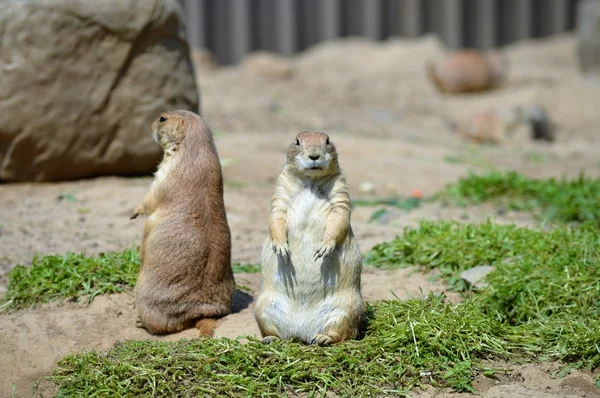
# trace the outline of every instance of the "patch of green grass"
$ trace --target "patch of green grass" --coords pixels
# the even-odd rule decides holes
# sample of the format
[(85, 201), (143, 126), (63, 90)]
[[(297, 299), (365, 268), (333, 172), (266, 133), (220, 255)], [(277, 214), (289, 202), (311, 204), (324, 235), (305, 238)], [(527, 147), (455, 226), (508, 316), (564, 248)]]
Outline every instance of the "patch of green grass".
[(56, 301), (62, 302), (67, 299), (74, 300), (85, 299), (89, 304), (98, 294), (107, 294), (120, 292), (134, 285), (139, 269), (139, 254), (137, 250), (130, 249), (122, 252), (101, 254), (97, 256), (88, 257), (83, 254), (68, 253), (64, 256), (55, 255), (53, 256), (35, 257), (30, 267), (18, 265), (11, 270), (8, 275), (9, 281), (6, 294), (1, 309), (19, 309), (38, 304)]
[[(419, 208), (423, 202), (429, 200), (419, 197), (393, 197), (382, 199), (381, 198), (375, 199), (358, 199), (352, 201), (352, 207), (361, 206), (367, 206), (371, 207), (380, 206), (388, 206), (408, 211)], [(369, 222), (376, 222), (384, 218), (389, 214), (386, 208), (380, 208), (373, 213), (369, 218)]]
[(501, 172), (493, 171), (482, 175), (471, 174), (467, 177), (460, 179), (457, 183), (449, 185), (443, 193), (438, 196), (444, 199), (452, 199), (460, 205), (479, 203), (494, 200), (514, 210), (530, 210), (541, 209), (544, 219), (563, 222), (575, 222), (594, 221), (600, 224), (600, 179), (587, 178), (582, 175), (577, 179), (569, 181), (565, 179), (549, 179), (539, 180), (530, 178), (515, 172)]
[[(90, 302), (98, 295), (116, 293), (131, 290), (135, 284), (139, 270), (140, 264), (139, 251), (135, 249), (128, 249), (122, 252), (106, 253), (89, 257), (83, 254), (68, 253), (63, 256), (58, 255), (38, 257), (33, 259), (31, 266), (17, 265), (8, 274), (9, 282), (6, 294), (0, 307), (0, 311), (7, 309), (18, 309), (56, 301), (60, 303), (66, 300)], [(234, 273), (253, 273), (260, 272), (260, 265), (254, 264), (241, 264), (233, 263), (232, 268)]]
[(545, 152), (529, 151), (531, 152), (527, 152), (525, 156), (528, 161), (532, 163), (542, 164), (547, 163), (552, 159), (552, 155), (549, 153)]
[(548, 231), (542, 231), (508, 225), (499, 225), (489, 221), (478, 225), (449, 222), (422, 222), (418, 228), (407, 228), (402, 235), (392, 241), (377, 245), (365, 257), (366, 264), (380, 268), (400, 268), (410, 265), (417, 264), (428, 270), (436, 270), (456, 290), (465, 290), (466, 286), (460, 278), (460, 272), (479, 265), (493, 265), (497, 269), (485, 279), (491, 286), (477, 296), (488, 312), (502, 314), (503, 319), (519, 322), (535, 319), (543, 319), (547, 316), (564, 312), (584, 314), (589, 310), (600, 308), (600, 230), (590, 222), (580, 227), (561, 226)]
[(352, 201), (352, 206), (378, 206), (383, 205), (390, 206), (401, 209), (406, 210), (411, 210), (419, 207), (423, 201), (423, 199), (415, 197), (402, 198), (392, 197), (391, 198), (379, 199), (361, 199)]
[(260, 264), (249, 264), (235, 263), (233, 264), (232, 265), (232, 269), (234, 273), (258, 273), (262, 270)]
[(465, 163), (465, 160), (463, 156), (462, 156), (451, 154), (444, 156), (443, 159), (446, 162), (452, 164)]
[(380, 220), (388, 214), (388, 212), (386, 209), (382, 208), (375, 211), (369, 218), (369, 222), (374, 222)]
[(600, 257), (600, 231), (594, 223), (586, 223), (579, 227), (560, 226), (548, 231), (542, 231), (496, 224), (489, 222), (479, 225), (461, 224), (453, 222), (423, 222), (418, 229), (407, 229), (403, 235), (390, 242), (378, 245), (367, 255), (366, 260), (372, 266), (384, 268), (398, 268), (416, 264), (428, 270), (436, 270), (455, 290), (464, 291), (466, 286), (459, 276), (461, 271), (484, 264), (496, 266), (495, 270), (486, 277), (488, 287), (476, 294), (468, 296), (468, 301), (478, 305), (485, 316), (496, 319), (524, 336), (539, 339), (534, 350), (545, 352), (554, 359), (577, 362), (579, 366), (597, 367), (600, 363)]
[[(361, 206), (367, 206), (371, 207), (378, 206), (388, 206), (408, 211), (419, 208), (424, 201), (429, 200), (419, 197), (389, 197), (391, 198), (379, 199), (359, 199), (352, 201), (352, 207)], [(388, 211), (384, 208), (380, 208), (373, 213), (369, 218), (369, 222), (377, 222), (389, 215)]]
[(227, 180), (227, 179), (223, 181), (224, 187), (226, 187), (238, 189), (244, 188), (246, 185), (245, 183), (237, 181), (231, 180)]
[[(420, 207), (422, 203), (440, 200), (446, 202), (451, 201), (460, 206), (464, 206), (491, 201), (495, 201), (497, 205), (520, 211), (535, 211), (546, 221), (569, 222), (577, 222), (594, 221), (600, 225), (600, 179), (587, 178), (582, 175), (578, 178), (573, 180), (541, 179), (533, 179), (515, 172), (507, 172), (491, 171), (480, 175), (472, 173), (453, 184), (448, 185), (442, 192), (427, 198), (409, 197), (397, 197), (357, 200), (352, 203), (353, 207), (360, 206), (389, 206), (408, 211)], [(384, 214), (385, 210), (379, 209), (371, 217), (371, 221), (375, 221)]]
[(62, 193), (57, 196), (58, 201), (59, 200), (66, 200), (73, 203), (77, 201), (77, 199), (75, 195), (71, 193)]
[(443, 303), (441, 298), (430, 296), (426, 300), (390, 301), (376, 303), (369, 331), (363, 340), (347, 342), (329, 347), (310, 346), (293, 342), (280, 342), (267, 346), (253, 340), (247, 343), (226, 339), (206, 339), (171, 342), (136, 341), (118, 344), (107, 353), (91, 352), (70, 355), (60, 362), (52, 378), (60, 388), (58, 396), (205, 396), (280, 396), (291, 393), (313, 393), (334, 392), (344, 396), (365, 396), (370, 393), (392, 393), (403, 394), (415, 386), (424, 383), (451, 387), (459, 391), (472, 391), (471, 378), (480, 369), (475, 362), (490, 355), (508, 357), (511, 352), (520, 352), (519, 336), (506, 331), (504, 326), (494, 319), (483, 316), (477, 306), (469, 303), (453, 306)]
[[(515, 328), (486, 314), (474, 300), (454, 305), (446, 303), (430, 294), (425, 300), (385, 301), (373, 305), (374, 317), (364, 340), (346, 342), (329, 347), (317, 347), (286, 341), (266, 346), (252, 339), (247, 343), (226, 339), (182, 340), (178, 342), (132, 341), (118, 344), (107, 352), (91, 351), (69, 355), (60, 362), (52, 378), (59, 388), (58, 397), (92, 396), (267, 396), (306, 393), (319, 395), (327, 392), (347, 396), (363, 396), (380, 393), (404, 395), (416, 386), (431, 384), (437, 387), (450, 387), (458, 391), (473, 391), (472, 380), (478, 372), (492, 375), (496, 372), (481, 365), (483, 359), (531, 361), (539, 359), (572, 360), (576, 362), (573, 366), (597, 366), (599, 360), (590, 361), (590, 348), (583, 345), (600, 334), (592, 319), (585, 325), (577, 321), (570, 330), (559, 331), (556, 323), (538, 328), (530, 323)], [(579, 328), (592, 326), (592, 332)]]
[(489, 375), (495, 372), (481, 365), (484, 359), (494, 359), (526, 361), (553, 360), (564, 361), (565, 368), (576, 367), (597, 368), (600, 364), (600, 254), (599, 228), (589, 222), (578, 228), (563, 226), (544, 231), (485, 223), (479, 226), (450, 222), (423, 222), (419, 228), (406, 230), (403, 236), (375, 247), (368, 257), (369, 264), (396, 268), (415, 263), (427, 269), (437, 269), (457, 289), (463, 289), (456, 276), (461, 270), (485, 263), (497, 267), (486, 279), (489, 286), (478, 293), (465, 293), (464, 301), (454, 305), (430, 294), (424, 299), (382, 301), (371, 305), (372, 315), (365, 338), (324, 348), (283, 341), (266, 347), (252, 339), (247, 343), (225, 339), (208, 339), (174, 342), (128, 342), (119, 344), (107, 352), (87, 352), (70, 355), (60, 362), (52, 378), (60, 389), (58, 396), (137, 395), (153, 396), (210, 395), (242, 396), (299, 394), (304, 393), (322, 395), (328, 392), (344, 396), (362, 396), (381, 393), (402, 395), (421, 383), (450, 387), (458, 391), (473, 391), (472, 378), (479, 373)]

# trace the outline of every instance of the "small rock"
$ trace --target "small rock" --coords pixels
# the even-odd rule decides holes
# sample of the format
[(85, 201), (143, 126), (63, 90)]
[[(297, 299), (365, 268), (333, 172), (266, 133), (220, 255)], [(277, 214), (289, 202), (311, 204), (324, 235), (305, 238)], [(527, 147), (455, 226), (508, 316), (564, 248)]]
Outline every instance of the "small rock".
[(480, 289), (487, 287), (487, 284), (483, 282), (486, 275), (495, 270), (495, 266), (486, 265), (482, 265), (463, 271), (460, 276), (470, 286), (475, 290)]
[(517, 256), (505, 259), (502, 262), (502, 264), (511, 264), (515, 263), (516, 260), (521, 260), (523, 257), (523, 255), (517, 255)]
[(497, 51), (487, 52), (481, 52), (474, 50), (464, 49), (466, 50), (459, 50), (449, 54), (444, 58), (435, 62), (428, 62), (426, 66), (427, 75), (433, 85), (442, 93), (453, 93), (476, 92), (488, 90), (499, 86), (504, 83), (507, 77), (509, 67), (507, 58), (501, 53)]
[(380, 123), (390, 123), (395, 121), (396, 119), (395, 115), (390, 112), (384, 111), (374, 111), (372, 112), (373, 118), (374, 120)]
[(526, 119), (530, 122), (531, 126), (531, 138), (534, 140), (538, 140), (553, 141), (555, 138), (555, 132), (556, 126), (550, 119), (544, 109), (538, 106), (534, 106), (527, 110), (525, 115)]

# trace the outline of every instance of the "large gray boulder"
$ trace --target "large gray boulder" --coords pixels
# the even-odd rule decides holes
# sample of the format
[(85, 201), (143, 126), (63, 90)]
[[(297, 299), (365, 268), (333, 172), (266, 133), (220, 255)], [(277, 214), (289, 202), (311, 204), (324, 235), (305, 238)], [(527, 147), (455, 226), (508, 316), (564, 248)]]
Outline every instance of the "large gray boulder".
[(54, 181), (109, 174), (118, 175), (146, 173), (154, 170), (161, 156), (161, 148), (151, 139), (150, 124), (161, 112), (170, 109), (186, 109), (199, 112), (199, 98), (185, 34), (182, 11), (176, 0), (2, 0), (0, 4), (0, 181)]

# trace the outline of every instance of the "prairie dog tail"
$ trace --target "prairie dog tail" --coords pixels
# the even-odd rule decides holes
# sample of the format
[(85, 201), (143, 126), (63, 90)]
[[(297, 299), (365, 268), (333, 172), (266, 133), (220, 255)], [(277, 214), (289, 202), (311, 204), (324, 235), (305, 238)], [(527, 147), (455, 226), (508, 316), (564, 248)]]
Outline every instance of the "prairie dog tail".
[(199, 335), (202, 336), (207, 336), (212, 337), (217, 323), (217, 320), (213, 318), (204, 318), (197, 321), (195, 326), (199, 331)]

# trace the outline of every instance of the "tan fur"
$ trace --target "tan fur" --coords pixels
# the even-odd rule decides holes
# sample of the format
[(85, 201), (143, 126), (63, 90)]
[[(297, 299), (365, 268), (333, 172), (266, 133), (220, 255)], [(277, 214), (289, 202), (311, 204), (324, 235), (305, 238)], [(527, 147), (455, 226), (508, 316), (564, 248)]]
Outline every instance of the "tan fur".
[(208, 336), (212, 337), (214, 333), (214, 329), (216, 326), (217, 320), (213, 318), (205, 318), (197, 321), (195, 326), (199, 331), (199, 335), (202, 336)]
[(492, 52), (482, 53), (478, 51), (466, 49), (454, 52), (444, 59), (434, 63), (430, 61), (426, 66), (426, 71), (430, 80), (439, 91), (445, 93), (477, 92), (491, 89), (499, 86), (505, 81), (508, 71), (508, 62), (499, 52)]
[(534, 105), (532, 106), (516, 106), (502, 110), (487, 110), (478, 112), (472, 115), (466, 120), (459, 124), (449, 120), (449, 127), (456, 133), (471, 141), (482, 143), (500, 144), (507, 140), (519, 129), (525, 128), (530, 130), (531, 138), (535, 140), (542, 140), (551, 141), (554, 139), (555, 129), (554, 123), (550, 120), (542, 107)]
[(210, 129), (200, 116), (188, 111), (164, 112), (152, 125), (153, 137), (164, 148), (164, 156), (148, 192), (130, 218), (136, 218), (140, 213), (149, 216), (145, 224), (141, 250), (141, 266), (135, 290), (139, 317), (137, 325), (146, 328), (151, 334), (165, 334), (179, 331), (198, 324), (201, 334), (212, 334), (213, 321), (201, 322), (207, 318), (216, 318), (229, 314), (235, 285), (230, 262), (231, 239), (224, 206), (222, 172)]
[(276, 185), (269, 224), (270, 233), (265, 242), (262, 253), (261, 289), (255, 306), (255, 316), (265, 343), (280, 339), (298, 339), (308, 343), (325, 345), (357, 337), (366, 309), (360, 293), (361, 253), (350, 225), (351, 205), (345, 178), (339, 166), (335, 147), (326, 134), (315, 132), (301, 132), (289, 148), (286, 163)]

